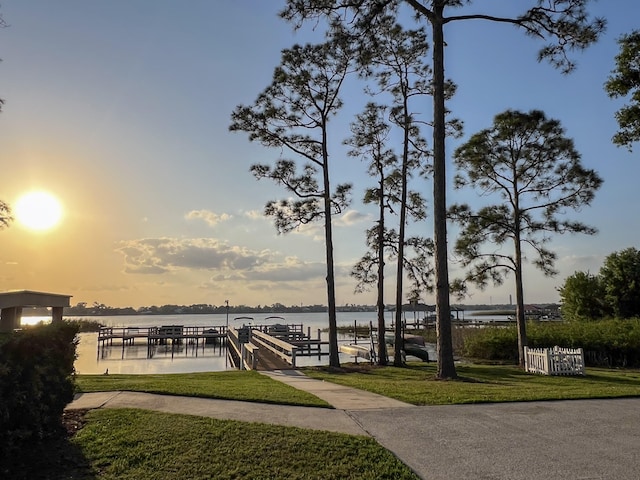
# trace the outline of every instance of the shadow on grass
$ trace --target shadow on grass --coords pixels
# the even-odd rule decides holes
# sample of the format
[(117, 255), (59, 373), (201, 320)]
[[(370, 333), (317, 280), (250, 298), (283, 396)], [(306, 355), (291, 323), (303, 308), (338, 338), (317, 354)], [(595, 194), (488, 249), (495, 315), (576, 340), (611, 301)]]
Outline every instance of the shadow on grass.
[(83, 424), (86, 411), (82, 410), (66, 411), (63, 416), (64, 429), (39, 442), (32, 443), (16, 452), (8, 458), (0, 459), (0, 478), (19, 480), (90, 480), (97, 478), (92, 471), (90, 464), (78, 446), (72, 442), (72, 437)]

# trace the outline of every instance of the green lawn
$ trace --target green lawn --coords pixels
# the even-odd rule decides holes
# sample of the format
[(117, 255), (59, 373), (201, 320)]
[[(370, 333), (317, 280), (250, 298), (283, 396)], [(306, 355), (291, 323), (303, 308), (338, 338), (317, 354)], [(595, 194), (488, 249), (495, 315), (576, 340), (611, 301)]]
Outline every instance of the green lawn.
[(320, 480), (343, 479), (418, 479), (415, 475), (389, 452), (368, 437), (307, 430), (297, 428), (219, 420), (185, 415), (168, 414), (132, 409), (107, 409), (88, 412), (88, 422), (71, 441), (92, 470), (94, 479), (126, 479), (169, 478), (175, 480), (211, 479), (316, 479)]
[[(337, 372), (328, 368), (318, 367), (302, 369), (308, 376), (381, 394), (416, 405), (454, 404), (489, 402), (522, 401), (640, 396), (640, 370), (615, 370), (588, 368), (586, 376), (547, 376), (527, 374), (513, 366), (457, 365), (457, 371), (460, 379), (456, 381), (440, 381), (435, 379), (435, 364), (411, 363), (407, 368), (385, 367), (371, 367), (362, 363), (357, 366), (351, 365)], [(251, 371), (228, 371), (207, 373), (150, 375), (79, 375), (77, 379), (78, 391), (86, 392), (123, 390), (282, 404), (310, 406), (330, 407), (327, 403), (312, 395)]]
[(76, 380), (78, 392), (116, 391), (121, 390), (176, 395), (280, 404), (324, 407), (330, 408), (329, 404), (306, 392), (301, 391), (253, 371), (227, 371), (223, 372), (179, 374), (119, 375), (77, 375)]
[[(131, 409), (106, 409), (88, 412), (86, 425), (63, 447), (57, 450), (61, 458), (73, 458), (81, 475), (67, 478), (120, 479), (156, 478), (189, 479), (211, 478), (230, 479), (416, 479), (411, 471), (371, 438), (270, 425), (220, 420)], [(346, 365), (340, 370), (317, 367), (303, 369), (309, 376), (386, 395), (412, 404), (423, 405), (640, 396), (640, 370), (610, 370), (589, 368), (585, 377), (551, 377), (527, 374), (511, 366), (460, 365), (456, 368), (461, 379), (454, 381), (435, 380), (435, 365), (412, 363), (406, 368)], [(255, 372), (233, 372), (197, 373), (197, 374), (77, 376), (77, 386), (81, 392), (124, 390), (298, 405), (327, 406), (326, 402)]]
[(508, 366), (460, 365), (456, 367), (460, 379), (455, 381), (441, 381), (435, 379), (436, 366), (412, 363), (406, 368), (386, 367), (382, 368), (365, 366), (361, 364), (356, 368), (345, 368), (340, 372), (326, 368), (309, 368), (303, 369), (308, 376), (377, 393), (416, 405), (460, 404), (471, 403), (596, 398), (608, 398), (640, 396), (640, 370), (613, 370), (588, 368), (586, 376), (547, 376), (528, 374), (514, 367)]

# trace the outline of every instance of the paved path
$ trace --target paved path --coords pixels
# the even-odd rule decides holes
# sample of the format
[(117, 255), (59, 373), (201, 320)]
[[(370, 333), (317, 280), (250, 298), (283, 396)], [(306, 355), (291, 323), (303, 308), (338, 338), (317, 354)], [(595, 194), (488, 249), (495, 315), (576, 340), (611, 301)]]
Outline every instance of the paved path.
[(276, 405), (248, 402), (150, 394), (135, 392), (105, 392), (103, 393), (87, 393), (78, 396), (67, 408), (71, 409), (98, 408), (138, 408), (171, 413), (179, 413), (223, 419), (274, 424), (360, 435), (368, 435), (344, 410), (324, 408)]
[(422, 477), (429, 480), (518, 480), (561, 479), (640, 480), (640, 398), (609, 400), (584, 400), (419, 407), (378, 412), (368, 411), (351, 411), (350, 415), (372, 436)]
[(280, 371), (267, 373), (273, 378), (314, 394), (332, 404), (336, 409), (284, 406), (232, 401), (157, 395), (129, 392), (92, 393), (80, 395), (68, 408), (132, 407), (226, 419), (277, 424), (371, 436), (426, 480), (524, 480), (546, 478), (563, 479), (636, 480), (640, 478), (640, 399), (586, 400), (416, 407), (381, 396), (308, 378), (296, 371)]
[(405, 408), (409, 407), (413, 408), (413, 405), (380, 395), (320, 380), (313, 379), (305, 375), (301, 371), (295, 370), (281, 370), (277, 371), (266, 371), (261, 373), (274, 379), (282, 382), (301, 390), (306, 391), (327, 402), (335, 408), (343, 410), (363, 410), (387, 408)]

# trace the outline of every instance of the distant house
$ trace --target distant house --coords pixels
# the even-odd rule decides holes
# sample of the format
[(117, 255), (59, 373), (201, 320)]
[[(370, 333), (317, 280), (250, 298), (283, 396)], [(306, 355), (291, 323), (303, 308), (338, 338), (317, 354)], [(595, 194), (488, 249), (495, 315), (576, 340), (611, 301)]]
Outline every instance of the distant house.
[(544, 310), (540, 307), (536, 305), (524, 305), (525, 316), (541, 316), (544, 312)]

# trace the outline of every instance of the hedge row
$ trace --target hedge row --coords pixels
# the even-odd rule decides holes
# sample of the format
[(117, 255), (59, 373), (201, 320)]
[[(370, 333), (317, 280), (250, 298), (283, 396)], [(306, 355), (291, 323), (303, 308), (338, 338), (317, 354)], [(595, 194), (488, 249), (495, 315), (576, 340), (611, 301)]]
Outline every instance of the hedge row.
[[(568, 348), (583, 348), (585, 355), (585, 363), (589, 366), (622, 367), (640, 368), (640, 319), (630, 319), (628, 320), (604, 320), (589, 322), (566, 322), (561, 323), (529, 322), (527, 328), (528, 346), (534, 348), (558, 346)], [(491, 327), (465, 332), (464, 339), (463, 356), (492, 361), (504, 361), (517, 363), (517, 334), (515, 326), (508, 327)]]
[(76, 353), (76, 334), (79, 326), (63, 322), (40, 326), (0, 336), (0, 458), (10, 459), (31, 444), (52, 435), (60, 434), (62, 430), (62, 414), (65, 406), (73, 399), (74, 389), (73, 376)]

